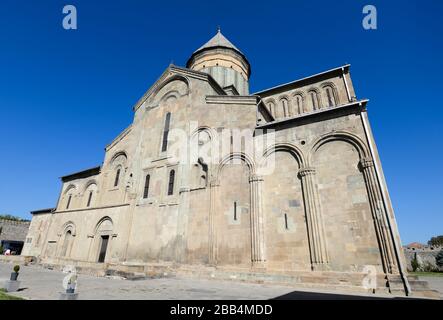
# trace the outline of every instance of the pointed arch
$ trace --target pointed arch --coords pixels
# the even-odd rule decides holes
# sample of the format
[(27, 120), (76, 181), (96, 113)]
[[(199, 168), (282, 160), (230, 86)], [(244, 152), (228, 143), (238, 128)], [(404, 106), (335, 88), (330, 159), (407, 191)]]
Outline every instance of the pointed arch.
[(63, 258), (69, 258), (71, 254), (72, 248), (74, 242), (74, 238), (72, 238), (76, 236), (76, 228), (74, 222), (70, 221), (64, 223), (62, 227), (61, 231), (59, 234), (60, 239), (59, 243), (61, 244), (60, 250), (58, 255)]
[(67, 231), (71, 231), (72, 236), (76, 236), (76, 227), (75, 223), (71, 220), (66, 222), (62, 225), (61, 232), (61, 234), (65, 234)]
[(121, 150), (114, 153), (114, 154), (111, 158), (109, 162), (109, 164), (114, 164), (115, 161), (121, 156), (125, 158), (125, 162), (128, 158), (127, 153), (125, 151)]
[(88, 181), (85, 185), (83, 191), (84, 192), (92, 185), (96, 185), (97, 187), (98, 183), (97, 185), (97, 180), (95, 179), (90, 179), (92, 180), (88, 180)]
[(72, 190), (76, 190), (77, 188), (77, 186), (76, 185), (71, 183), (71, 184), (68, 185), (68, 188), (67, 186), (64, 192), (64, 196), (65, 195), (71, 191)]
[(94, 227), (93, 234), (97, 234), (100, 230), (100, 228), (104, 223), (109, 222), (109, 224), (113, 227), (114, 224), (112, 218), (108, 216), (104, 216), (96, 223)]

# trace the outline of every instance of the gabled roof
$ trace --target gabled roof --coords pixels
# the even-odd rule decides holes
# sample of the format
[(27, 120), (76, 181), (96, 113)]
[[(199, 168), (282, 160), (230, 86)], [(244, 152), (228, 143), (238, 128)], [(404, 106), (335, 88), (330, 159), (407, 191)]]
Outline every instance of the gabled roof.
[(266, 89), (253, 93), (255, 95), (259, 95), (270, 94), (275, 91), (277, 91), (281, 89), (285, 89), (288, 87), (308, 81), (314, 81), (315, 79), (316, 78), (324, 76), (338, 71), (343, 70), (345, 73), (349, 71), (350, 65), (351, 64), (345, 64), (345, 65), (335, 68), (322, 72), (306, 77), (297, 80), (282, 84)]
[(169, 66), (163, 73), (145, 93), (136, 103), (133, 107), (133, 112), (137, 111), (140, 106), (148, 99), (150, 95), (154, 93), (157, 88), (165, 81), (170, 77), (176, 74), (182, 75), (188, 77), (201, 80), (203, 81), (207, 81), (216, 92), (221, 95), (226, 95), (226, 93), (223, 89), (208, 73), (197, 71), (187, 68), (180, 67), (170, 64)]
[(220, 29), (218, 29), (217, 34), (206, 43), (194, 52), (195, 53), (205, 49), (217, 47), (223, 47), (233, 49), (241, 53), (241, 51), (235, 46), (222, 34)]

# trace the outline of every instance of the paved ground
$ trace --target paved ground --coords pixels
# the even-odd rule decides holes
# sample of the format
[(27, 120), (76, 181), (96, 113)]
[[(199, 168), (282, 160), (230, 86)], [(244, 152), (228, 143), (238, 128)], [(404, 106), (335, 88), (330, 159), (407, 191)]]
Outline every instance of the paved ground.
[(443, 277), (438, 277), (426, 276), (428, 277), (419, 276), (419, 279), (422, 280), (428, 281), (429, 285), (429, 286), (431, 289), (439, 291), (441, 297), (443, 300)]
[[(128, 300), (153, 300), (178, 299), (201, 300), (228, 300), (249, 299), (254, 300), (259, 299), (263, 300), (272, 299), (372, 299), (377, 297), (361, 295), (342, 295), (334, 293), (302, 289), (298, 290), (293, 287), (284, 286), (242, 283), (231, 281), (224, 281), (199, 279), (171, 278), (138, 280), (134, 281), (79, 275), (78, 282), (79, 299), (96, 300), (110, 300), (115, 299)], [(62, 281), (66, 274), (59, 271), (44, 269), (38, 266), (26, 266), (21, 268), (19, 278), (21, 282), (20, 291), (13, 294), (30, 299), (45, 300), (58, 299), (59, 293), (63, 291)], [(0, 263), (0, 282), (3, 287), (3, 281), (8, 279), (12, 268), (11, 264)]]

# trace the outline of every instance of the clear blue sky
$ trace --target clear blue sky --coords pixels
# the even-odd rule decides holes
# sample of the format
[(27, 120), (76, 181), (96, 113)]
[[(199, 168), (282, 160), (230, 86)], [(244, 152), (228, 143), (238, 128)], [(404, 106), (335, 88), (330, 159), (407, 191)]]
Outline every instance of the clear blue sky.
[[(191, 53), (214, 35), (217, 25), (221, 25), (223, 33), (248, 56), (252, 67), (251, 92), (296, 79), (351, 62), (351, 73), (358, 98), (369, 98), (369, 116), (378, 146), (397, 218), (403, 242), (426, 241), (432, 236), (443, 233), (442, 189), (443, 175), (442, 162), (443, 156), (441, 124), (443, 113), (442, 98), (443, 50), (442, 1), (285, 1), (223, 1), (219, 2), (157, 1), (30, 1), (2, 0), (0, 4), (0, 173), (0, 212), (29, 218), (29, 210), (55, 206), (61, 186), (59, 176), (101, 164), (105, 145), (132, 121), (132, 106), (172, 61), (183, 66)], [(67, 4), (75, 4), (78, 11), (78, 30), (65, 31), (62, 27), (62, 7)], [(371, 3), (378, 8), (378, 29), (369, 31), (362, 29), (362, 7)]]

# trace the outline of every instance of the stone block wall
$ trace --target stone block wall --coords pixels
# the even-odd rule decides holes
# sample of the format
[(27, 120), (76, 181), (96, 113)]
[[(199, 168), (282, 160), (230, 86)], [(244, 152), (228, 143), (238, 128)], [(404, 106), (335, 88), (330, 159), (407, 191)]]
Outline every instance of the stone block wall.
[[(434, 268), (439, 268), (436, 264), (436, 257), (440, 250), (443, 250), (443, 247), (438, 248), (436, 247), (437, 248), (421, 250), (423, 249), (421, 249), (411, 250), (413, 249), (404, 248), (404, 252), (406, 260), (407, 266), (407, 270), (409, 271), (413, 271), (411, 263), (415, 256), (416, 255), (417, 255), (417, 259), (421, 267), (425, 266), (428, 264)], [(443, 268), (440, 268), (440, 271), (443, 271)]]
[(30, 221), (18, 221), (3, 219), (0, 218), (0, 240), (20, 241), (24, 242), (29, 229)]

